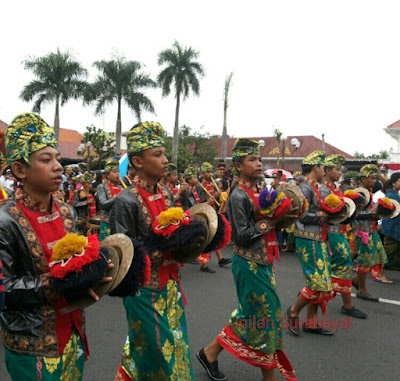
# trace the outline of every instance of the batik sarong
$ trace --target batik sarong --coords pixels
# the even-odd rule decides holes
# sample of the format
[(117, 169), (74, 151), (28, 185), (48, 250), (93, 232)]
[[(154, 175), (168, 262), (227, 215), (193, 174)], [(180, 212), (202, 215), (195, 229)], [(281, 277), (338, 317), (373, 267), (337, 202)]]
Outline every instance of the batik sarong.
[(296, 375), (283, 349), (282, 331), (283, 317), (280, 301), (276, 292), (275, 278), (272, 265), (263, 266), (233, 254), (232, 267), (239, 303), (238, 307), (232, 314), (227, 325), (217, 337), (218, 343), (227, 351), (239, 359), (252, 365), (269, 370), (277, 368), (287, 380), (297, 380)]
[(366, 273), (371, 272), (373, 280), (375, 279), (379, 273), (383, 266), (387, 261), (386, 253), (380, 238), (378, 232), (372, 233), (367, 233), (359, 231), (355, 231), (358, 253), (358, 261), (357, 272)]
[(161, 292), (157, 292), (142, 288), (138, 296), (124, 298), (124, 304), (127, 315), (129, 335), (124, 350), (120, 367), (114, 380), (155, 381), (190, 381), (194, 380), (194, 374), (192, 368), (186, 326), (186, 322), (181, 292), (176, 281), (170, 280)]
[(346, 295), (351, 295), (352, 279), (352, 261), (350, 249), (346, 235), (332, 232), (328, 232), (328, 240), (332, 255), (330, 256), (331, 266), (332, 287), (334, 292)]
[(5, 354), (5, 358), (7, 369), (13, 381), (81, 381), (84, 367), (85, 355), (85, 349), (81, 339), (77, 333), (73, 333), (64, 350), (60, 357), (52, 357), (32, 356), (14, 353), (4, 347)]

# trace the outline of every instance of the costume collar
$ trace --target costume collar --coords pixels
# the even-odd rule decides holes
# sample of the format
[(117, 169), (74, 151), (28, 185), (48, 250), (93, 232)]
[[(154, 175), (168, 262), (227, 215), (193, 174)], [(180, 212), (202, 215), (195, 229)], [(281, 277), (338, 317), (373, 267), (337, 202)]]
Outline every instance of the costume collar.
[(143, 179), (139, 176), (134, 177), (134, 181), (135, 185), (139, 187), (149, 193), (153, 194), (157, 193), (158, 188), (158, 184), (157, 183), (155, 187), (148, 185), (147, 181)]
[(241, 179), (240, 178), (238, 185), (245, 188), (252, 190), (255, 192), (259, 192), (259, 188), (258, 188), (257, 184), (253, 185), (249, 182), (245, 181)]
[(305, 175), (304, 181), (308, 182), (310, 185), (314, 185), (314, 186), (318, 187), (319, 183), (306, 176)]
[[(47, 211), (47, 206), (44, 202), (40, 201), (29, 195), (22, 189), (24, 188), (18, 188), (15, 192), (15, 201), (26, 208), (35, 212), (43, 214), (49, 214)], [(54, 212), (54, 201), (52, 195), (51, 197), (51, 209), (50, 214)]]

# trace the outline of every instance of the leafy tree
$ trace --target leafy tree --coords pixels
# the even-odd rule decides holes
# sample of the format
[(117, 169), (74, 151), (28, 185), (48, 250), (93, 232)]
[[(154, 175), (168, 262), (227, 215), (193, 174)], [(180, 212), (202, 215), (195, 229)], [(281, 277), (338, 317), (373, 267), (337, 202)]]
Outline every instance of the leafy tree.
[(166, 49), (159, 53), (158, 58), (158, 65), (167, 65), (159, 74), (157, 78), (157, 82), (162, 89), (162, 96), (168, 96), (171, 92), (171, 86), (174, 86), (174, 90), (176, 101), (175, 121), (173, 137), (172, 162), (176, 165), (178, 161), (179, 129), (179, 115), (181, 98), (183, 95), (183, 100), (188, 98), (190, 90), (196, 95), (199, 95), (200, 90), (200, 86), (198, 77), (204, 75), (204, 70), (201, 64), (195, 60), (199, 57), (199, 53), (191, 48), (183, 48), (176, 40), (172, 48)]
[[(180, 169), (183, 169), (189, 166), (197, 167), (206, 161), (213, 163), (217, 160), (214, 159), (217, 155), (216, 135), (212, 135), (208, 132), (204, 132), (202, 126), (199, 131), (193, 132), (189, 126), (183, 125), (179, 130), (179, 135), (178, 158), (177, 164)], [(171, 158), (172, 154), (173, 139), (171, 137), (167, 137), (166, 142), (166, 151), (167, 157)]]
[(94, 62), (93, 66), (95, 66), (101, 73), (96, 80), (91, 86), (90, 92), (87, 93), (86, 98), (88, 102), (95, 100), (97, 101), (95, 113), (100, 114), (104, 113), (105, 107), (116, 101), (118, 108), (117, 112), (116, 131), (116, 154), (120, 156), (121, 134), (121, 107), (123, 101), (134, 113), (138, 121), (141, 122), (141, 114), (143, 110), (153, 113), (155, 112), (154, 107), (150, 99), (141, 91), (142, 89), (156, 87), (156, 83), (150, 78), (148, 74), (141, 72), (142, 64), (136, 61), (126, 61), (125, 57), (121, 57), (107, 61), (103, 60)]
[(54, 132), (58, 141), (60, 124), (59, 111), (60, 103), (62, 107), (69, 99), (79, 99), (84, 93), (88, 83), (85, 80), (87, 76), (87, 70), (80, 65), (69, 52), (62, 53), (58, 48), (56, 53), (50, 53), (45, 56), (37, 58), (30, 58), (24, 61), (25, 69), (31, 69), (37, 78), (24, 87), (20, 95), (21, 100), (28, 102), (36, 98), (33, 108), (34, 112), (40, 113), (42, 104), (48, 102), (55, 102)]
[(362, 153), (358, 153), (360, 152), (356, 151), (353, 156), (356, 158), (358, 158), (363, 159), (367, 157)]
[[(115, 144), (114, 133), (106, 134), (105, 131), (92, 125), (86, 127), (86, 132), (84, 132), (84, 139), (80, 142), (86, 145), (86, 149), (82, 151), (77, 150), (78, 155), (87, 159), (88, 163), (88, 168), (91, 169), (90, 163), (93, 158), (97, 158), (97, 160), (92, 167), (92, 169), (97, 168), (101, 169), (102, 165), (102, 160), (106, 159), (115, 155)], [(90, 149), (88, 143), (90, 143)]]
[(231, 71), (230, 75), (227, 76), (225, 80), (224, 95), (224, 122), (222, 136), (222, 160), (226, 160), (227, 146), (227, 109), (229, 105), (228, 104), (228, 97), (231, 83), (233, 74)]
[(281, 143), (281, 138), (283, 134), (283, 132), (278, 129), (274, 129), (273, 134), (277, 142), (278, 149), (277, 152), (277, 167), (279, 168), (280, 159)]

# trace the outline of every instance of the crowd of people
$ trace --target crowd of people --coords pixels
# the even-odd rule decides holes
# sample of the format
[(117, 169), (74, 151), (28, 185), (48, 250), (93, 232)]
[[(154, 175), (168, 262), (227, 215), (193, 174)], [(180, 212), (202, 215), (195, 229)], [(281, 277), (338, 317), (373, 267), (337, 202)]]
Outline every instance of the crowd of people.
[[(89, 354), (83, 309), (71, 307), (70, 294), (62, 291), (51, 269), (56, 263), (67, 265), (71, 258), (55, 261), (53, 253), (58, 242), (75, 232), (85, 237), (98, 237), (98, 242), (106, 242), (110, 235), (123, 234), (131, 239), (135, 248), (135, 258), (121, 282), (110, 295), (122, 297), (128, 321), (127, 339), (115, 380), (194, 380), (184, 309), (186, 303), (180, 280), (181, 264), (175, 255), (177, 251), (184, 254), (205, 248), (192, 264), (198, 264), (201, 272), (216, 273), (208, 264), (212, 251), (217, 255), (219, 267), (231, 264), (239, 305), (216, 338), (195, 354), (212, 380), (221, 381), (227, 379), (218, 364), (218, 356), (224, 349), (240, 360), (261, 369), (263, 380), (276, 380), (275, 369), (287, 380), (297, 380), (296, 373), (284, 351), (282, 321), (286, 318), (288, 329), (297, 337), (301, 332), (326, 335), (335, 333), (320, 325), (317, 318), (318, 306), (326, 314), (329, 300), (339, 293), (343, 301), (342, 315), (366, 319), (368, 314), (356, 308), (351, 297), (352, 286), (357, 289), (357, 297), (374, 303), (379, 299), (367, 291), (366, 278), (370, 272), (374, 281), (391, 284), (383, 269), (400, 269), (400, 216), (394, 218), (395, 201), (400, 202), (400, 172), (389, 176), (381, 173), (376, 165), (368, 164), (362, 167), (358, 178), (344, 179), (342, 169), (346, 159), (340, 155), (327, 155), (322, 151), (315, 151), (303, 160), (302, 171), (287, 179), (280, 170), (266, 181), (258, 143), (245, 138), (237, 139), (232, 151), (233, 166), (227, 167), (221, 161), (216, 167), (205, 161), (200, 167), (190, 166), (181, 171), (165, 157), (165, 132), (159, 123), (143, 122), (132, 127), (127, 136), (129, 164), (128, 173), (120, 178), (118, 158), (108, 159), (104, 170), (91, 173), (62, 167), (53, 130), (37, 113), (19, 114), (10, 124), (5, 135), (6, 158), (2, 157), (1, 167), (8, 166), (5, 176), (1, 176), (0, 223), (0, 320), (7, 369), (13, 380), (82, 380), (84, 363)], [(289, 308), (282, 308), (276, 289), (274, 261), (281, 251), (296, 252), (306, 283)], [(207, 236), (189, 213), (198, 204), (208, 205), (225, 221), (219, 239), (228, 231), (233, 247), (232, 259), (223, 257), (220, 245), (202, 246)], [(98, 275), (93, 267), (75, 274), (74, 292), (87, 292), (97, 301), (98, 296), (93, 290), (94, 281), (107, 283), (112, 280), (104, 271), (114, 267), (110, 257), (103, 256), (104, 266)], [(332, 223), (327, 205), (344, 204), (345, 197), (358, 206), (346, 220)], [(154, 233), (175, 224), (178, 233), (184, 221), (190, 225), (189, 238), (169, 239), (170, 244), (162, 243)], [(300, 211), (280, 189), (289, 182), (301, 190), (304, 208)], [(175, 208), (186, 212), (162, 226), (161, 217), (169, 211), (179, 214)], [(390, 218), (379, 214), (374, 202), (390, 210)], [(308, 311), (305, 323), (301, 325), (298, 315), (305, 307)], [(268, 321), (261, 329), (251, 324), (254, 319)], [(279, 222), (296, 220), (286, 228), (279, 228)], [(89, 271), (93, 283), (83, 282)], [(86, 253), (78, 251), (73, 256), (82, 257)]]

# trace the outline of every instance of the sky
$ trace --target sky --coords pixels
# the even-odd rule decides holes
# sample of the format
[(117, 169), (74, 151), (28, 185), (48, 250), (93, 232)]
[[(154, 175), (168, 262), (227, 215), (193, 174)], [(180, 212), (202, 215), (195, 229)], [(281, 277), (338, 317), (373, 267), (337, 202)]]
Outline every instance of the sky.
[[(98, 72), (92, 65), (94, 61), (111, 59), (115, 54), (146, 65), (143, 70), (155, 79), (161, 68), (157, 63), (158, 52), (171, 47), (175, 41), (199, 52), (199, 61), (206, 71), (200, 83), (200, 96), (191, 96), (181, 104), (180, 125), (185, 124), (198, 131), (203, 125), (205, 130), (218, 134), (223, 130), (223, 91), (226, 76), (234, 72), (229, 95), (228, 134), (236, 137), (271, 136), (277, 127), (287, 136), (313, 135), (320, 138), (325, 133), (325, 141), (350, 154), (356, 151), (369, 155), (393, 147), (396, 151), (396, 142), (384, 132), (384, 128), (400, 119), (400, 30), (399, 25), (400, 1), (341, 0), (331, 1), (319, 0), (241, 1), (205, 0), (201, 2), (172, 0), (136, 1), (71, 0), (67, 2), (19, 0), (0, 4), (0, 120), (8, 123), (19, 113), (31, 110), (34, 104), (19, 100), (20, 91), (34, 78), (32, 73), (24, 69), (23, 60), (61, 50), (70, 52), (89, 72), (89, 80), (94, 80)], [(61, 127), (85, 132), (85, 127), (92, 124), (107, 131), (115, 131), (117, 108), (115, 104), (108, 108), (103, 116), (94, 116), (94, 106), (83, 106), (81, 101), (71, 100), (59, 110)], [(173, 95), (163, 98), (160, 89), (146, 90), (156, 109), (156, 115), (143, 112), (142, 120), (157, 120), (172, 135), (175, 113), (175, 100)], [(122, 110), (122, 130), (129, 130), (137, 121), (133, 113), (125, 106)], [(40, 115), (53, 126), (55, 105), (51, 103), (42, 108)]]

